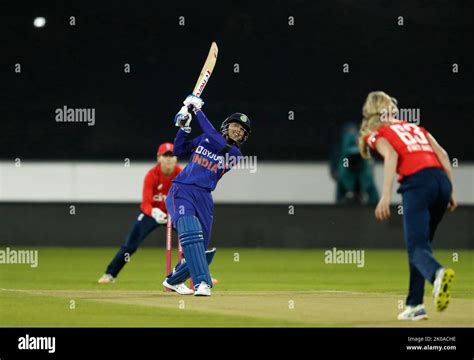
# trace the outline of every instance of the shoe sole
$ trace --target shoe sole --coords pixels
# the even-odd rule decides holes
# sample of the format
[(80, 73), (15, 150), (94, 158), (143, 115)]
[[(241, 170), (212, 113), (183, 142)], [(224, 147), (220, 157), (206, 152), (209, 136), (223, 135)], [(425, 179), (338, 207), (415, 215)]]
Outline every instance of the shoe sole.
[(449, 304), (450, 300), (450, 295), (452, 284), (454, 280), (454, 274), (455, 276), (454, 270), (450, 269), (446, 269), (443, 274), (440, 290), (435, 297), (435, 305), (437, 312), (441, 312), (445, 310)]
[(115, 282), (115, 280), (111, 281), (98, 281), (98, 284), (114, 284)]
[(420, 315), (415, 317), (403, 318), (397, 318), (397, 320), (402, 321), (410, 321), (408, 320), (415, 321), (424, 320), (428, 320), (428, 315), (426, 314), (422, 315)]
[(175, 286), (170, 285), (165, 282), (163, 282), (162, 285), (167, 289), (177, 293), (177, 294), (182, 295), (193, 295), (194, 293), (195, 292), (184, 294), (179, 292), (173, 287)]

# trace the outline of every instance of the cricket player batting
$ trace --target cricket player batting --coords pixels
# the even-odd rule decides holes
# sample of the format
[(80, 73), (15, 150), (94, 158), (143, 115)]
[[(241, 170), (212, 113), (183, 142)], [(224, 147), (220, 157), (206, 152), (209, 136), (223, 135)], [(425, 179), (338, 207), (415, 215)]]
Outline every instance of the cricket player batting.
[[(126, 240), (106, 269), (105, 274), (97, 281), (101, 284), (107, 284), (115, 282), (116, 277), (145, 238), (154, 230), (160, 226), (166, 226), (167, 222), (167, 215), (165, 203), (165, 199), (172, 184), (172, 181), (182, 170), (177, 163), (177, 158), (173, 154), (174, 145), (170, 143), (163, 143), (158, 147), (157, 154), (157, 165), (150, 169), (146, 175), (144, 180), (142, 202), (140, 207), (141, 211), (129, 233)], [(193, 292), (186, 287), (183, 291)]]
[[(211, 296), (212, 281), (209, 271), (209, 266), (215, 253), (216, 248), (208, 250), (210, 239), (213, 216), (213, 201), (211, 193), (216, 187), (217, 183), (230, 168), (227, 159), (238, 159), (241, 155), (240, 147), (245, 143), (251, 131), (250, 119), (246, 115), (239, 113), (234, 113), (222, 122), (219, 132), (214, 128), (201, 109), (204, 103), (202, 99), (194, 95), (189, 95), (183, 103), (186, 108), (185, 112), (179, 112), (175, 118), (175, 125), (180, 127), (174, 142), (174, 155), (181, 157), (191, 155), (188, 164), (180, 174), (173, 180), (173, 184), (165, 201), (168, 213), (177, 232), (184, 253), (184, 257), (164, 280), (163, 285), (167, 288), (184, 295), (189, 294), (181, 291), (180, 285), (191, 276), (194, 286), (194, 296)], [(193, 111), (203, 134), (191, 140), (187, 138), (190, 128), (191, 116), (186, 109)]]

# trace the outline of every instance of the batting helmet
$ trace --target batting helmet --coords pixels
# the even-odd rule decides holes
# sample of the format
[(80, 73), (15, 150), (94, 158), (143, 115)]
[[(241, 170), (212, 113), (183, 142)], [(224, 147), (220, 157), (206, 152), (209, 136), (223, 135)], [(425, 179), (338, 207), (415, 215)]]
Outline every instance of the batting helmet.
[(245, 130), (245, 133), (243, 138), (240, 144), (244, 143), (247, 139), (251, 131), (251, 123), (249, 118), (245, 114), (239, 113), (234, 113), (225, 119), (222, 123), (220, 129), (221, 133), (226, 134), (227, 134), (229, 125), (231, 123), (238, 123), (242, 125)]

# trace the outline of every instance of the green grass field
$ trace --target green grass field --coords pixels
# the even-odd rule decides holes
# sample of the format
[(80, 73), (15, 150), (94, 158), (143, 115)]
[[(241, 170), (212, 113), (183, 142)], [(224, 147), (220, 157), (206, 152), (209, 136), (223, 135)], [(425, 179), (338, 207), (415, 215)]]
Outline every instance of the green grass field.
[(396, 320), (400, 304), (404, 303), (408, 281), (408, 265), (404, 250), (365, 250), (365, 267), (359, 268), (350, 264), (329, 265), (324, 263), (324, 250), (228, 249), (219, 249), (211, 267), (211, 274), (220, 281), (209, 299), (164, 292), (161, 285), (164, 273), (165, 256), (164, 250), (155, 248), (142, 248), (134, 255), (113, 285), (100, 285), (96, 282), (115, 253), (116, 248), (46, 248), (39, 248), (39, 263), (37, 269), (26, 265), (0, 265), (0, 327), (242, 327), (372, 327), (419, 326), (442, 327), (447, 326), (472, 327), (474, 323), (474, 251), (458, 250), (458, 262), (453, 262), (453, 251), (438, 251), (434, 254), (445, 266), (454, 268), (456, 275), (451, 304), (444, 313), (435, 313), (431, 296), (431, 284), (426, 284), (425, 301), (430, 320), (421, 322), (401, 322)]

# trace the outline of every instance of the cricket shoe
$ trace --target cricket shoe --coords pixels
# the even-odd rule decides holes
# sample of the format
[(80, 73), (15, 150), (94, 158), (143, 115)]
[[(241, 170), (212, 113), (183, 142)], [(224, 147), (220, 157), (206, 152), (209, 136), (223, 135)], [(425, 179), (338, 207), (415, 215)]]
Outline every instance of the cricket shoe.
[(194, 293), (194, 296), (211, 296), (211, 288), (206, 282), (202, 281), (197, 288)]
[(191, 295), (195, 292), (193, 290), (189, 288), (183, 283), (172, 285), (167, 282), (167, 279), (165, 279), (162, 284), (163, 284), (164, 287), (175, 292), (176, 292), (181, 295)]
[(98, 281), (99, 284), (108, 284), (115, 283), (115, 279), (112, 275), (108, 274), (103, 274)]
[(434, 297), (434, 303), (437, 311), (441, 312), (445, 310), (449, 304), (450, 298), (451, 287), (454, 279), (454, 270), (441, 268), (441, 269), (437, 271), (436, 276), (434, 283), (433, 293)]
[(411, 306), (407, 306), (405, 310), (397, 316), (398, 320), (414, 320), (412, 321), (424, 320), (428, 319), (428, 316), (425, 309), (423, 304), (419, 304), (421, 305)]

